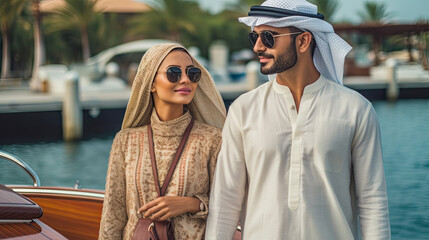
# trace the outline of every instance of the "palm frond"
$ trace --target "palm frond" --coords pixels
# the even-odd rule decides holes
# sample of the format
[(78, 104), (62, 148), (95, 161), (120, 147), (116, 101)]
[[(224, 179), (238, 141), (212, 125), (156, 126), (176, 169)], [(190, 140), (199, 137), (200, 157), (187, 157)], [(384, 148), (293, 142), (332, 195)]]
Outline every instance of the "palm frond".
[(311, 0), (309, 1), (318, 6), (318, 12), (319, 12), (325, 16), (325, 20), (330, 21), (332, 21), (332, 18), (333, 16), (336, 12), (339, 6), (339, 4), (337, 0)]
[(2, 2), (1, 0), (0, 11), (0, 22), (3, 24), (10, 24), (16, 17), (20, 15), (23, 10), (24, 6), (26, 6), (28, 2), (28, 0), (3, 0)]
[(195, 26), (198, 20), (195, 17), (200, 11), (198, 3), (193, 1), (179, 0), (163, 0), (157, 2), (161, 7), (152, 9), (151, 11), (140, 14), (129, 21), (130, 30), (129, 35), (143, 35), (153, 37), (159, 37), (179, 41), (184, 33), (191, 33), (196, 32), (197, 28)]
[(358, 12), (359, 15), (362, 21), (367, 23), (382, 22), (386, 20), (391, 17), (392, 13), (388, 12), (386, 5), (384, 3), (372, 2), (366, 2), (364, 6), (364, 11), (362, 11)]

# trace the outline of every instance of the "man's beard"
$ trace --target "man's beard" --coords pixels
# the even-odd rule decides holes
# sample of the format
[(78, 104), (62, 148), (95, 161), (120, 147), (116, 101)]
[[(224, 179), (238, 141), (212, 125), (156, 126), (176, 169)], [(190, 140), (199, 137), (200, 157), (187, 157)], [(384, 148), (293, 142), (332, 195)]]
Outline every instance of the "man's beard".
[(280, 73), (285, 71), (291, 68), (296, 65), (297, 59), (297, 52), (295, 46), (295, 38), (291, 43), (287, 51), (283, 54), (279, 55), (277, 59), (274, 59), (274, 56), (269, 54), (261, 53), (263, 52), (258, 52), (258, 56), (263, 56), (269, 58), (273, 58), (274, 62), (271, 68), (264, 67), (268, 63), (261, 63), (261, 67), (260, 69), (261, 73), (266, 75)]

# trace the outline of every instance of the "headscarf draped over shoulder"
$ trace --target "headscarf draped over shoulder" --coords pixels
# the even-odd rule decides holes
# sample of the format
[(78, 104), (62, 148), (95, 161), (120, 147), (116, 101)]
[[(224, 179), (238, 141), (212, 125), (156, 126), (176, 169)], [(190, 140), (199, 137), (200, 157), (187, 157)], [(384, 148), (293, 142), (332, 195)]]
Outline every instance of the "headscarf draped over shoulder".
[(140, 127), (148, 124), (150, 120), (151, 115), (154, 105), (150, 90), (154, 80), (157, 71), (160, 65), (165, 58), (173, 49), (180, 48), (185, 50), (192, 59), (194, 65), (202, 70), (202, 74), (194, 98), (188, 106), (190, 113), (196, 120), (222, 129), (226, 115), (226, 110), (222, 99), (208, 71), (198, 62), (189, 53), (184, 47), (176, 43), (164, 43), (153, 46), (143, 55), (135, 78), (132, 87), (130, 98), (126, 110), (122, 125), (122, 129)]

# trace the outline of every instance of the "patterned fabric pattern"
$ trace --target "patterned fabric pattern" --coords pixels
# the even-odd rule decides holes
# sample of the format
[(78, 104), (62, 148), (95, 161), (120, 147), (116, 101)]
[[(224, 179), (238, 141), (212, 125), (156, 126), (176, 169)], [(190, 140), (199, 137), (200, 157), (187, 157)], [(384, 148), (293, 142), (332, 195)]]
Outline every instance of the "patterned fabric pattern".
[[(151, 165), (147, 133), (147, 126), (125, 129), (119, 132), (115, 138), (112, 147), (107, 176), (105, 198), (100, 229), (99, 239), (131, 239), (135, 229), (138, 219), (141, 215), (137, 213), (142, 200), (143, 204), (154, 200), (157, 196)], [(209, 207), (209, 194), (217, 157), (221, 143), (221, 130), (217, 128), (196, 121), (190, 135), (166, 192), (166, 196), (186, 196), (199, 198), (205, 205), (206, 210), (195, 214), (183, 214), (169, 220), (173, 223), (176, 239), (204, 239), (205, 224)], [(191, 119), (189, 112), (174, 120), (166, 122), (160, 121), (155, 111), (153, 111), (151, 118), (157, 167), (160, 183), (162, 184), (178, 147), (182, 136)], [(138, 196), (137, 185), (141, 185), (141, 196)]]

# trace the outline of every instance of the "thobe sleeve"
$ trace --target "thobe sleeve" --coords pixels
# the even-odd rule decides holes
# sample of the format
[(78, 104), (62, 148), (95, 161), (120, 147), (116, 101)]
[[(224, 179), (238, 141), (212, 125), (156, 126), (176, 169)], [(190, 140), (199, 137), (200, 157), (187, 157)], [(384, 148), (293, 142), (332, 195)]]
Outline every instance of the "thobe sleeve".
[[(207, 162), (207, 169), (209, 176), (209, 190), (213, 183), (213, 178), (215, 170), (215, 168), (221, 145), (221, 138), (219, 133), (219, 138), (215, 139), (210, 150), (209, 154), (209, 158)], [(195, 197), (199, 199), (204, 205), (206, 210), (198, 212), (195, 214), (190, 214), (191, 217), (206, 219), (209, 211), (209, 201), (210, 197), (209, 196), (210, 192), (207, 192), (207, 194), (196, 194)]]
[(119, 133), (115, 138), (113, 142), (110, 154), (106, 182), (105, 194), (99, 233), (99, 239), (122, 239), (123, 230), (127, 222), (126, 203), (126, 197), (125, 195), (126, 189), (125, 170), (124, 157), (122, 149)]
[(361, 229), (362, 239), (390, 239), (390, 229), (387, 194), (383, 163), (381, 141), (379, 124), (373, 107), (369, 105), (364, 115), (363, 119), (358, 127), (352, 143), (352, 158), (353, 170), (356, 193), (356, 202), (358, 207), (360, 228)]
[(216, 167), (210, 202), (210, 208), (206, 230), (206, 240), (219, 239), (223, 240), (232, 238), (238, 223), (241, 211), (242, 205), (246, 190), (246, 181), (247, 177), (246, 173), (245, 156), (243, 148), (243, 143), (240, 113), (240, 110), (237, 105), (232, 104), (229, 111), (222, 133), (222, 144)]

